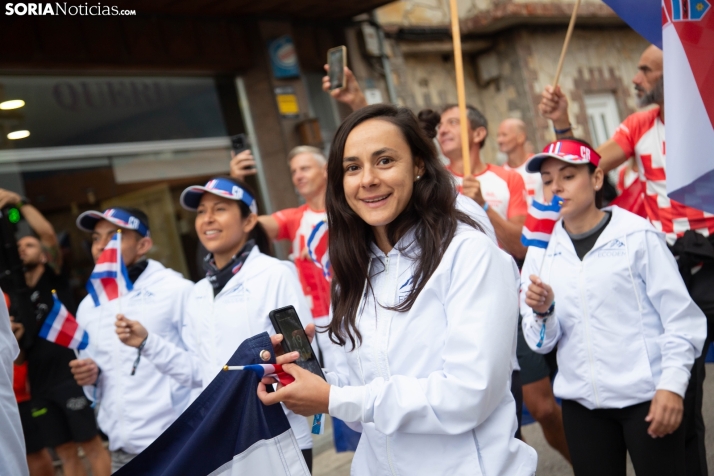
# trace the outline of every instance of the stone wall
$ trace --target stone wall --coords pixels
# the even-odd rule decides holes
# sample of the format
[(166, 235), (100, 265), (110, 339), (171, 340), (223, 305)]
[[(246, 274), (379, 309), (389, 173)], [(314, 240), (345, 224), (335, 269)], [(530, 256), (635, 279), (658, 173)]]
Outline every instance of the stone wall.
[[(539, 17), (568, 19), (576, 0), (458, 0), (457, 4), (462, 25), (462, 33), (480, 34), (485, 29), (511, 23), (518, 18), (528, 22)], [(378, 21), (387, 28), (432, 27), (444, 27), (450, 24), (449, 0), (401, 0), (389, 4), (376, 10)], [(582, 0), (579, 12), (583, 19), (591, 21), (595, 18), (616, 19), (615, 13), (600, 0)]]
[[(526, 26), (505, 31), (492, 37), (493, 48), (482, 52), (464, 55), (467, 102), (482, 110), (489, 122), (489, 135), (484, 152), (486, 160), (497, 161), (497, 149), (495, 138), (499, 123), (506, 117), (519, 117), (527, 123), (529, 138), (538, 150), (554, 138), (549, 122), (539, 116), (537, 108), (543, 88), (552, 82), (565, 34), (565, 27), (546, 28)], [(614, 94), (621, 120), (634, 111), (636, 106), (631, 81), (636, 72), (637, 61), (647, 42), (628, 28), (580, 28), (575, 30), (566, 59), (560, 82), (571, 104), (570, 114), (578, 136), (590, 140), (590, 134), (585, 111), (584, 94), (610, 92)], [(453, 54), (403, 54), (400, 47), (405, 43), (391, 38), (390, 43), (391, 59), (399, 103), (418, 111), (424, 108), (439, 109), (442, 105), (457, 102)], [(498, 78), (485, 83), (477, 79), (479, 56), (496, 54)]]

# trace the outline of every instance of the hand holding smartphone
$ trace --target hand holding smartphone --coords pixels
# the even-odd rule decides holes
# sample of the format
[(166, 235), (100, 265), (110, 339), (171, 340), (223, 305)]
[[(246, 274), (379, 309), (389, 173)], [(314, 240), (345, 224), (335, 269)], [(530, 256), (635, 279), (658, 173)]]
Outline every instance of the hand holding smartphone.
[(250, 144), (246, 135), (241, 133), (230, 137), (231, 141), (232, 156), (230, 164), (230, 176), (236, 179), (245, 180), (245, 177), (256, 174), (257, 170), (255, 161), (250, 150)]
[(283, 338), (282, 344), (283, 348), (286, 352), (297, 352), (301, 355), (295, 363), (299, 366), (324, 379), (326, 379), (322, 371), (321, 366), (314, 352), (297, 313), (292, 305), (270, 311), (269, 317), (277, 333), (282, 334)]
[(345, 87), (345, 79), (344, 70), (346, 66), (346, 58), (347, 52), (345, 46), (337, 46), (339, 47), (332, 48), (328, 50), (327, 55), (328, 73), (330, 84), (330, 90), (339, 89)]

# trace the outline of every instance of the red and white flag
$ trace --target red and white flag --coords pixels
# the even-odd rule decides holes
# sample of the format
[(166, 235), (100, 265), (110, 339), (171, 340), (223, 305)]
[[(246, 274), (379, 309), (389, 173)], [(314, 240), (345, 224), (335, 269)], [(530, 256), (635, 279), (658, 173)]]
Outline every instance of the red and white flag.
[(95, 267), (86, 286), (88, 292), (97, 306), (121, 297), (133, 289), (133, 284), (129, 278), (127, 269), (123, 261), (121, 253), (121, 231), (118, 231), (109, 242), (95, 263)]
[(329, 256), (328, 242), (328, 231), (327, 222), (323, 220), (314, 227), (307, 241), (307, 245), (308, 253), (313, 262), (322, 270), (324, 276), (328, 281), (331, 280), (331, 268)]
[(39, 336), (49, 341), (68, 348), (78, 350), (84, 349), (88, 346), (89, 338), (88, 334), (78, 324), (75, 318), (59, 300), (53, 289), (53, 307), (45, 320), (41, 329), (40, 328)]
[(662, 0), (664, 72), (667, 173), (667, 194), (671, 198), (694, 208), (714, 213), (714, 11), (711, 0)]
[(521, 243), (527, 247), (531, 246), (546, 249), (549, 242), (555, 226), (559, 218), (562, 203), (562, 199), (558, 196), (554, 196), (550, 204), (542, 204), (535, 200), (531, 204), (522, 230)]

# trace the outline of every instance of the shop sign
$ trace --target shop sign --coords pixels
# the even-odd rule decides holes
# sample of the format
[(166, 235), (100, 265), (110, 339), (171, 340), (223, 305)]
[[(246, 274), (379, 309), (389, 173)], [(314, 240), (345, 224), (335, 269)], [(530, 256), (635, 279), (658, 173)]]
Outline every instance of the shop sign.
[(294, 87), (290, 86), (275, 87), (275, 93), (279, 111), (281, 116), (287, 118), (295, 118), (299, 117), (299, 109), (298, 102)]
[(299, 77), (300, 73), (298, 63), (297, 53), (293, 41), (289, 35), (286, 35), (268, 42), (268, 49), (274, 77), (278, 79), (292, 78)]

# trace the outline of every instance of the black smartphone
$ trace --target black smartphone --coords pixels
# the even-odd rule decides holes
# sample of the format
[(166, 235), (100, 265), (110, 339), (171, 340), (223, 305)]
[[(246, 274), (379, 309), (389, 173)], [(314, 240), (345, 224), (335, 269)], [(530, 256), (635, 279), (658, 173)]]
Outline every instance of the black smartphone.
[(282, 346), (286, 353), (296, 351), (301, 355), (295, 363), (301, 367), (325, 379), (321, 366), (314, 352), (296, 311), (293, 306), (287, 306), (269, 312), (269, 317), (277, 333), (282, 334), (284, 338), (282, 342)]
[(346, 67), (346, 46), (339, 46), (334, 48), (329, 49), (327, 53), (328, 70), (328, 74), (330, 82), (330, 90), (338, 89), (345, 86), (344, 68)]
[[(250, 149), (250, 145), (247, 136), (243, 133), (241, 133), (230, 137), (231, 141), (232, 152), (236, 155), (246, 150)], [(256, 168), (253, 166), (243, 167), (243, 170), (253, 170)]]
[(235, 154), (242, 152), (250, 148), (246, 134), (241, 133), (230, 137), (231, 141), (232, 149)]

